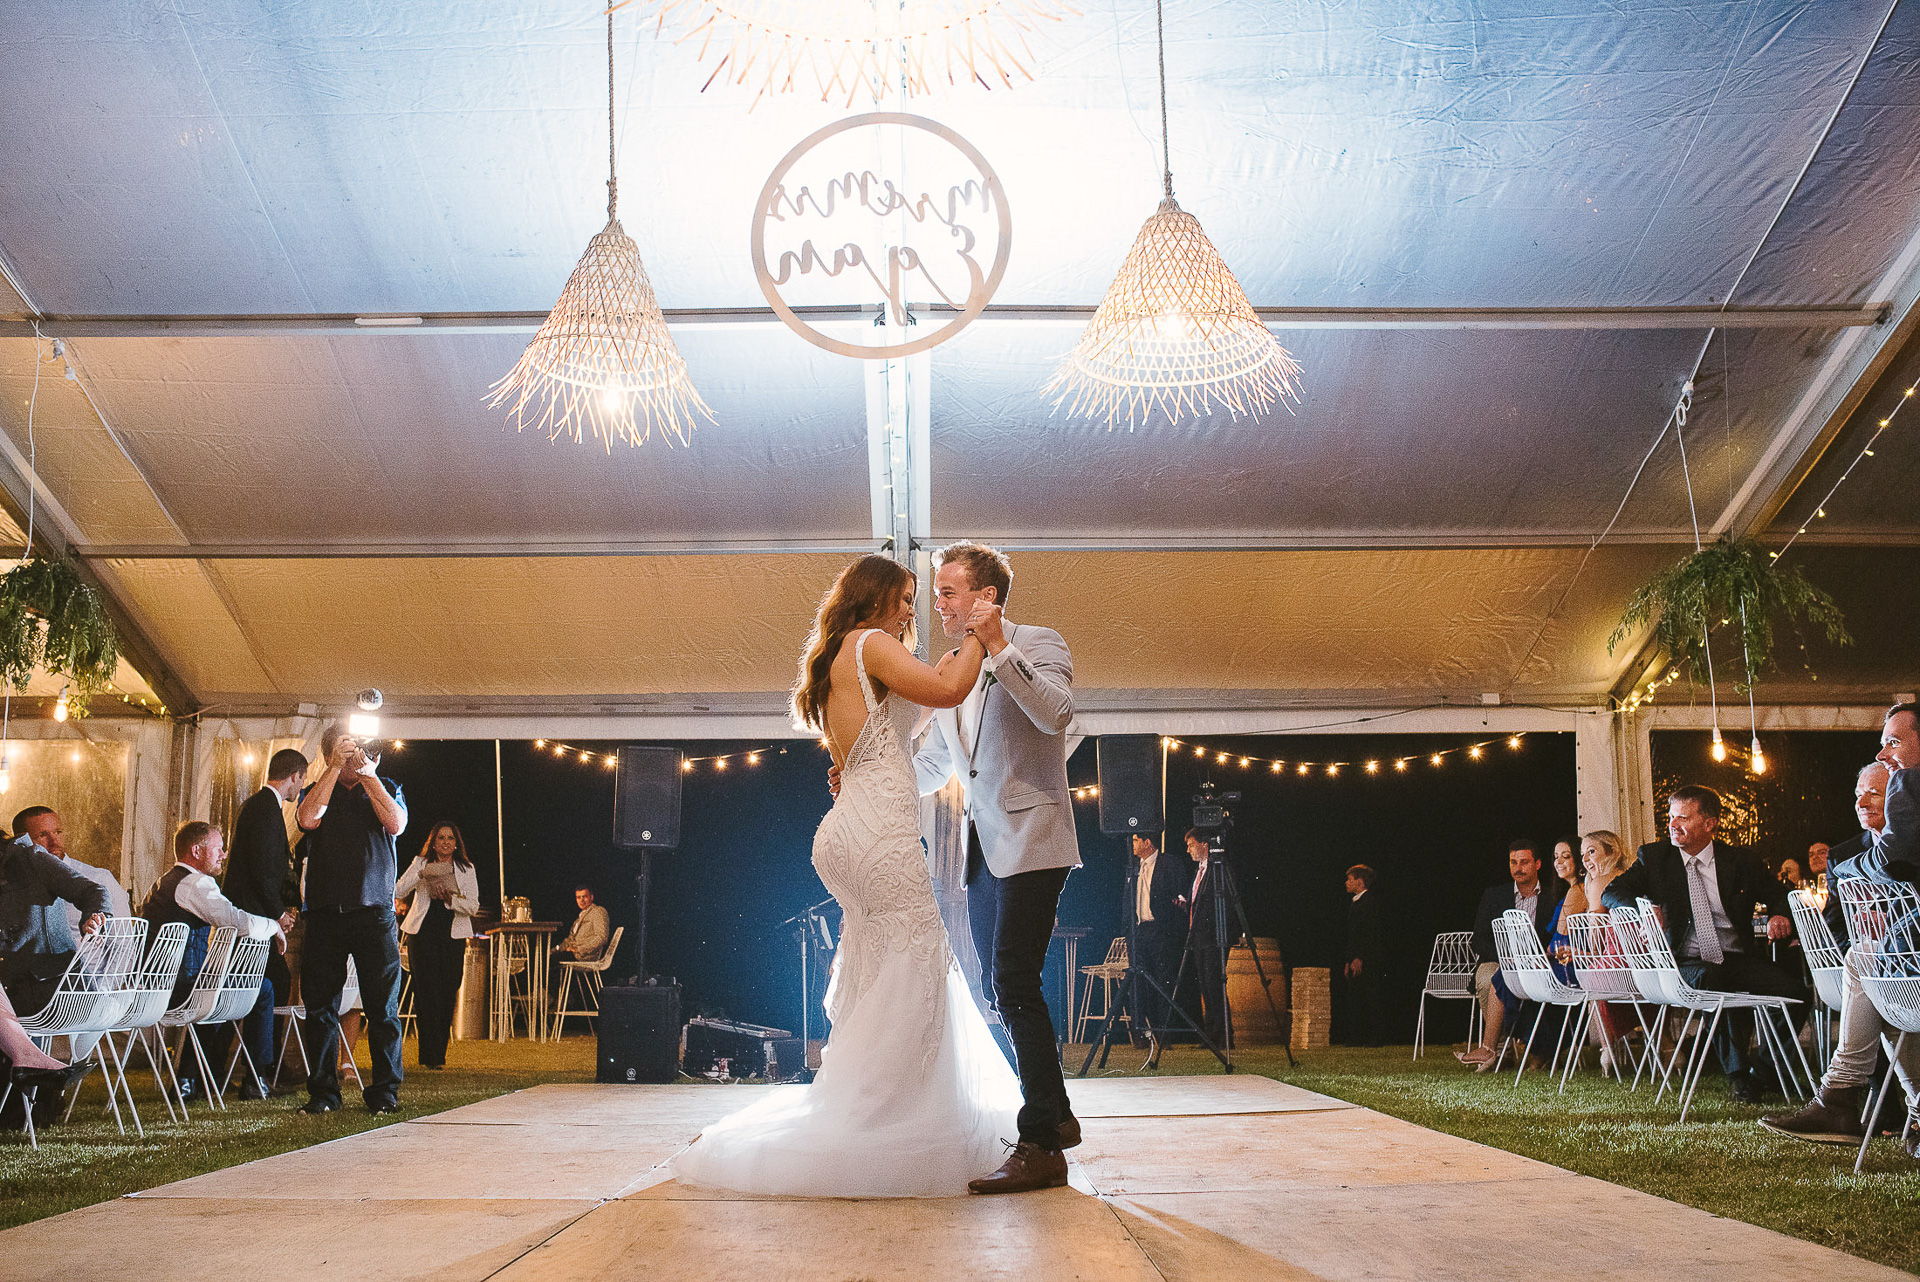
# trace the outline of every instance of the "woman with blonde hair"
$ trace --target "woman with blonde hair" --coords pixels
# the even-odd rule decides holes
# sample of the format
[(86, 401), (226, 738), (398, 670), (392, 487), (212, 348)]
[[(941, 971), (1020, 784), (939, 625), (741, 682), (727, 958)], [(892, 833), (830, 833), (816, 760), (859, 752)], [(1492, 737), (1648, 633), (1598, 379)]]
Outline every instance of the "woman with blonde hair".
[(1585, 900), (1593, 912), (1602, 910), (1604, 891), (1609, 884), (1632, 866), (1635, 860), (1621, 837), (1609, 830), (1597, 829), (1585, 834), (1581, 843), (1581, 859), (1586, 873)]
[(671, 1167), (684, 1182), (759, 1193), (822, 1196), (945, 1196), (965, 1194), (969, 1180), (996, 1167), (1022, 1099), (1018, 1084), (992, 1037), (953, 958), (920, 843), (919, 793), (907, 745), (925, 709), (959, 707), (977, 682), (986, 649), (971, 632), (934, 666), (920, 661), (910, 649), (916, 580), (910, 571), (887, 557), (868, 554), (845, 569), (823, 599), (803, 655), (792, 701), (798, 723), (824, 735), (839, 774), (836, 800), (813, 841), (813, 866), (844, 912), (826, 1000), (831, 1031), (816, 1079), (801, 1090), (775, 1092), (709, 1128)]

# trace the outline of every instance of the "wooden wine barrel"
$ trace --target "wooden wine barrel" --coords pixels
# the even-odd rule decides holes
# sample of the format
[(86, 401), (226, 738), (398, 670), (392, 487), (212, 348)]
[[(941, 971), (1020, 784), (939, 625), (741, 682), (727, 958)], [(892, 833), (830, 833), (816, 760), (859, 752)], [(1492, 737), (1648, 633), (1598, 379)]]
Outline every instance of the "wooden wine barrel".
[[(1233, 946), (1229, 953), (1225, 977), (1227, 999), (1233, 1015), (1235, 1038), (1240, 1045), (1277, 1044), (1289, 1037), (1288, 1011), (1289, 997), (1280, 948), (1276, 939), (1256, 937), (1253, 942), (1258, 952), (1258, 961), (1270, 985), (1272, 1007), (1262, 989), (1260, 973), (1255, 968), (1255, 953), (1244, 944)], [(1274, 1019), (1277, 1006), (1279, 1022)]]

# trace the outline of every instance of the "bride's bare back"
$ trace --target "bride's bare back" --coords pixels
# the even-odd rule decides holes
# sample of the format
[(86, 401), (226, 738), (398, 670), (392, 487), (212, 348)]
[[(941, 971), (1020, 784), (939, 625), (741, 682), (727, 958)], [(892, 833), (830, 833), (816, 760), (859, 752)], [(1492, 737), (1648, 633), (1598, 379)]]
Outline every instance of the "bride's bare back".
[[(866, 644), (865, 665), (877, 699), (892, 691), (911, 702), (925, 708), (952, 708), (963, 702), (977, 680), (984, 649), (976, 638), (968, 637), (960, 648), (943, 656), (937, 665), (929, 665), (918, 659), (895, 637), (877, 629)], [(827, 735), (835, 765), (842, 768), (867, 719), (866, 703), (859, 688), (855, 650), (867, 629), (857, 629), (847, 634), (830, 668), (826, 715)]]

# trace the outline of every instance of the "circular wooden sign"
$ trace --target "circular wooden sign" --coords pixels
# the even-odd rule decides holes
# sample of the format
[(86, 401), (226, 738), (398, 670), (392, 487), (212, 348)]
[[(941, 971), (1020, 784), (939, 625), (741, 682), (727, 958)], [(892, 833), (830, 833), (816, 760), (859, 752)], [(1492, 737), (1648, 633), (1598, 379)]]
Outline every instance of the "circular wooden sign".
[[(770, 305), (794, 333), (824, 350), (860, 359), (885, 359), (927, 350), (953, 337), (982, 312), (1003, 279), (1011, 247), (1011, 214), (999, 179), (981, 153), (953, 130), (920, 116), (877, 111), (844, 119), (810, 134), (786, 155), (768, 178), (755, 209), (750, 243), (756, 277)], [(874, 343), (852, 343), (823, 333), (794, 311), (801, 305), (881, 302), (893, 324), (877, 327)], [(902, 326), (923, 327), (935, 319), (943, 323), (906, 341), (900, 338)], [(993, 234), (990, 266), (984, 267), (983, 231)]]

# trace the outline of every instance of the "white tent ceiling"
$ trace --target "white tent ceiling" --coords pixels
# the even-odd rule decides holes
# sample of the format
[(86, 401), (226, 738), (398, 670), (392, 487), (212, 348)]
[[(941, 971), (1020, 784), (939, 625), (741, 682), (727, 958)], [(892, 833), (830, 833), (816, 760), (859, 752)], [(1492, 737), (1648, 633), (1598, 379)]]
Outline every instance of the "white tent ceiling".
[[(1753, 0), (1684, 4), (1239, 3), (1169, 4), (1167, 52), (1176, 190), (1308, 371), (1298, 413), (1117, 431), (1052, 414), (1039, 392), (1077, 325), (990, 316), (931, 355), (928, 541), (985, 536), (1017, 550), (1014, 611), (1067, 632), (1088, 703), (1117, 708), (1183, 691), (1220, 704), (1421, 704), (1445, 699), (1594, 702), (1640, 670), (1604, 642), (1629, 590), (1693, 543), (1686, 473), (1671, 433), (1648, 455), (1685, 382), (1697, 384), (1686, 455), (1702, 529), (1791, 533), (1920, 365), (1909, 337), (1920, 269), (1920, 3)], [(481, 399), (526, 342), (523, 329), (445, 325), (447, 313), (541, 313), (603, 217), (604, 35), (597, 3), (101, 2), (0, 5), (0, 255), (19, 290), (1, 289), (0, 415), (14, 506), (36, 485), (44, 521), (85, 556), (123, 608), (145, 666), (176, 702), (271, 712), (375, 683), (423, 707), (616, 707), (674, 695), (770, 709), (787, 683), (813, 601), (851, 550), (873, 546), (864, 369), (766, 323), (678, 325), (675, 337), (717, 419), (685, 449), (602, 450), (513, 434)], [(1034, 81), (1003, 92), (961, 88), (912, 105), (977, 145), (1004, 181), (1016, 231), (998, 306), (1093, 305), (1159, 196), (1152, 4), (1126, 0), (1047, 27)], [(711, 69), (623, 15), (618, 102), (622, 213), (668, 309), (764, 308), (747, 255), (747, 223), (765, 175), (791, 146), (844, 108), (701, 86)], [(1775, 698), (1878, 699), (1902, 682), (1901, 638), (1920, 601), (1919, 453), (1910, 430), (1889, 437), (1794, 556), (1847, 603), (1862, 646), (1785, 671)], [(430, 317), (406, 333), (352, 333), (351, 317), (375, 312)], [(66, 336), (77, 383), (31, 333)]]

